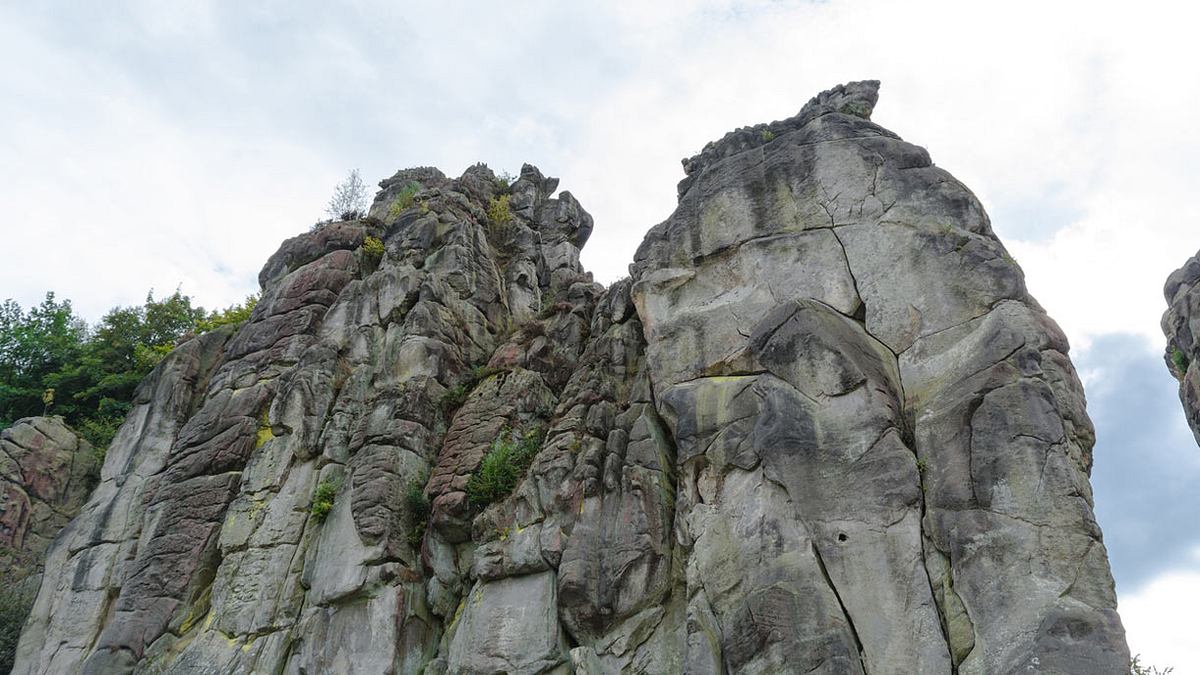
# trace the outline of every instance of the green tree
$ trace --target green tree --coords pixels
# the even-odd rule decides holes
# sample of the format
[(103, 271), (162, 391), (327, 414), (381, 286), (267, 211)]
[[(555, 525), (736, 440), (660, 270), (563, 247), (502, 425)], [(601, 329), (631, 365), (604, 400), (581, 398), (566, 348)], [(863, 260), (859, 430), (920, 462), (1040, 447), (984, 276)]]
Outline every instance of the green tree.
[(232, 305), (222, 310), (214, 310), (206, 317), (199, 320), (196, 326), (197, 330), (203, 332), (212, 330), (223, 325), (243, 323), (249, 319), (259, 299), (259, 294), (250, 294), (243, 303)]
[(43, 398), (49, 386), (46, 382), (48, 377), (78, 359), (87, 333), (86, 324), (74, 314), (69, 300), (57, 302), (53, 292), (47, 293), (42, 303), (25, 313), (15, 301), (7, 300), (0, 306), (0, 427), (6, 427), (19, 418), (43, 413), (47, 406)]
[(56, 409), (91, 442), (99, 448), (106, 447), (130, 408), (133, 395), (139, 383), (174, 346), (179, 339), (196, 328), (197, 322), (206, 317), (204, 309), (192, 306), (191, 299), (178, 290), (159, 301), (149, 292), (142, 306), (114, 308), (101, 319), (74, 360), (44, 379), (45, 386), (55, 388)]
[(26, 312), (12, 299), (0, 304), (0, 429), (22, 417), (43, 414), (58, 414), (102, 452), (107, 447), (131, 407), (132, 396), (142, 379), (188, 334), (248, 320), (258, 296), (249, 296), (245, 302), (211, 313), (196, 305), (177, 288), (172, 294), (157, 299), (151, 290), (141, 305), (113, 308), (92, 328), (73, 313), (69, 300), (60, 302), (49, 292), (42, 303)]

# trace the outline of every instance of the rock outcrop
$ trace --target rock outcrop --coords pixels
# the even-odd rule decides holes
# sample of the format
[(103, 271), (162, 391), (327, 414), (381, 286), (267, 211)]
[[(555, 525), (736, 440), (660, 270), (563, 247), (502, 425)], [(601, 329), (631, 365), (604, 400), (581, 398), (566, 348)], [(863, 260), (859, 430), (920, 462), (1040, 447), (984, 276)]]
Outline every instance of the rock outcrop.
[(12, 665), (18, 636), (27, 611), (40, 584), (44, 554), (56, 535), (81, 510), (95, 482), (98, 466), (95, 450), (87, 441), (79, 437), (58, 417), (43, 416), (20, 419), (0, 433), (0, 597), (0, 672), (7, 672)]
[(32, 417), (18, 420), (0, 433), (0, 577), (10, 582), (38, 572), (41, 558), (58, 532), (79, 512), (95, 482), (98, 462), (95, 451), (87, 441), (79, 437), (58, 417)]
[(555, 673), (1128, 673), (1129, 658), (1088, 480), (1094, 436), (1063, 334), (1025, 291), (1022, 274), (993, 233), (977, 198), (919, 149), (870, 121), (879, 83), (860, 81), (822, 93), (790, 120), (734, 131), (686, 162), (677, 211), (647, 234), (626, 278), (604, 289), (578, 263), (593, 221), (576, 200), (530, 165), (510, 187), (481, 165), (452, 180), (431, 168), (405, 170), (383, 182), (367, 219), (332, 224), (285, 242), (259, 275), (264, 294), (247, 325), (206, 333), (178, 347), (142, 384), (133, 410), (110, 449), (97, 491), (51, 549), (45, 580), (21, 643), (16, 672)]
[(1179, 382), (1179, 394), (1186, 418), (1198, 443), (1200, 443), (1200, 365), (1195, 364), (1200, 355), (1200, 253), (1198, 253), (1170, 275), (1164, 287), (1164, 293), (1168, 306), (1160, 324), (1167, 339), (1165, 361), (1168, 369)]

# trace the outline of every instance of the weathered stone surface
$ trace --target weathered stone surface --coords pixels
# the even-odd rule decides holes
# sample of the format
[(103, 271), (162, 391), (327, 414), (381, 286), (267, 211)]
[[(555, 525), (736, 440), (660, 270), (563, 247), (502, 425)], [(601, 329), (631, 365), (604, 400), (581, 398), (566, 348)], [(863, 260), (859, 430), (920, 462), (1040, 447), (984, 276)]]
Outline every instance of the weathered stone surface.
[[(261, 272), (262, 298), (250, 321), (182, 344), (144, 383), (87, 506), (50, 548), (45, 582), (21, 644), (17, 672), (550, 673), (1128, 673), (1129, 660), (1088, 480), (1094, 435), (1062, 333), (1026, 293), (1021, 272), (997, 240), (977, 199), (924, 152), (870, 121), (879, 84), (859, 81), (824, 92), (790, 119), (734, 131), (686, 161), (676, 213), (649, 231), (625, 279), (604, 289), (578, 263), (594, 223), (576, 199), (531, 165), (509, 186), (480, 164), (453, 180), (433, 168), (407, 169), (384, 181), (366, 219), (332, 224), (286, 241)], [(470, 486), (499, 440), (523, 439), (536, 428), (545, 439), (506, 497), (481, 499)], [(1170, 324), (1190, 350), (1196, 346), (1177, 311)], [(367, 235), (385, 243), (379, 260), (360, 248)]]
[(33, 417), (21, 419), (0, 432), (0, 576), (12, 583), (39, 572), (42, 559), (53, 538), (79, 511), (98, 478), (98, 463), (92, 446), (66, 426), (61, 417)]
[[(1124, 672), (1128, 657), (1087, 482), (1094, 433), (1082, 409), (1082, 390), (1066, 358), (1066, 340), (1024, 290), (1021, 272), (995, 238), (980, 204), (966, 188), (931, 163), (927, 153), (868, 121), (876, 86), (858, 83), (825, 93), (794, 119), (735, 132), (685, 163), (689, 176), (680, 185), (680, 206), (671, 218), (651, 230), (634, 260), (634, 296), (644, 323), (656, 402), (677, 444), (681, 481), (676, 508), (682, 546), (689, 552), (689, 597), (688, 658), (696, 670), (777, 671), (804, 653), (804, 667), (839, 672), (1017, 672), (1043, 664), (1047, 672)], [(691, 296), (688, 288), (747, 267), (740, 259), (771, 260), (755, 247), (787, 236), (802, 250), (790, 274), (737, 274), (738, 284)], [(760, 541), (768, 536), (777, 542), (765, 581), (756, 583)], [(801, 241), (819, 234), (834, 242), (832, 255)], [(799, 610), (795, 596), (820, 598)]]
[(1168, 369), (1179, 381), (1179, 395), (1188, 423), (1200, 444), (1200, 366), (1196, 363), (1200, 356), (1200, 252), (1169, 276), (1164, 288), (1164, 293), (1168, 306), (1161, 323), (1167, 342), (1165, 360)]
[(0, 625), (0, 672), (8, 672), (14, 661), (18, 633), (41, 583), (43, 566), (48, 548), (55, 537), (79, 512), (99, 477), (99, 465), (94, 448), (65, 425), (61, 417), (40, 416), (16, 420), (11, 426), (0, 431), (0, 585), (0, 600), (3, 604), (3, 618)]
[(484, 675), (490, 673), (545, 673), (566, 662), (566, 645), (560, 630), (556, 609), (555, 582), (553, 572), (513, 577), (491, 582), (479, 582), (465, 598), (461, 619), (454, 629), (449, 648), (447, 672), (456, 675)]

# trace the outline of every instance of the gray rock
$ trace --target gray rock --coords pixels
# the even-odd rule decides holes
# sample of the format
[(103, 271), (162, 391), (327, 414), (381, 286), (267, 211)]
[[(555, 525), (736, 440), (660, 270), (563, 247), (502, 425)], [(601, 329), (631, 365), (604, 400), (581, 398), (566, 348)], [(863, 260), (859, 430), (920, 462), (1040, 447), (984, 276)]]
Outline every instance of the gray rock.
[(464, 599), (465, 606), (449, 647), (447, 672), (452, 675), (482, 675), (499, 672), (530, 675), (547, 672), (569, 659), (565, 640), (559, 629), (556, 611), (555, 579), (553, 573), (545, 572), (487, 582), (479, 582)]
[[(675, 214), (648, 232), (625, 279), (604, 289), (579, 264), (594, 222), (574, 197), (529, 164), (510, 187), (480, 164), (453, 180), (432, 168), (407, 169), (382, 182), (368, 219), (330, 224), (285, 242), (260, 273), (263, 297), (247, 325), (206, 334), (179, 347), (148, 378), (106, 461), (99, 487), (48, 551), (45, 582), (21, 642), (17, 672), (552, 673), (1129, 673), (1129, 658), (1088, 480), (1094, 434), (1062, 333), (1026, 293), (1022, 273), (993, 234), (979, 200), (919, 149), (871, 121), (879, 84), (868, 80), (824, 91), (790, 119), (735, 130), (686, 161)], [(543, 430), (536, 452), (487, 477), (503, 488), (490, 504), (467, 494), (499, 436)], [(1168, 318), (1173, 344), (1196, 353), (1187, 311), (1200, 271), (1172, 277)], [(384, 256), (371, 259), (359, 248), (368, 235), (384, 242)]]
[(11, 583), (39, 572), (44, 555), (54, 537), (78, 513), (98, 478), (99, 469), (95, 449), (66, 425), (61, 417), (32, 417), (17, 420), (9, 427), (0, 431), (0, 574)]
[(1195, 364), (1200, 355), (1200, 252), (1168, 277), (1164, 290), (1168, 308), (1162, 318), (1161, 325), (1167, 340), (1165, 360), (1168, 369), (1179, 382), (1179, 394), (1186, 418), (1199, 444), (1200, 442), (1200, 366)]

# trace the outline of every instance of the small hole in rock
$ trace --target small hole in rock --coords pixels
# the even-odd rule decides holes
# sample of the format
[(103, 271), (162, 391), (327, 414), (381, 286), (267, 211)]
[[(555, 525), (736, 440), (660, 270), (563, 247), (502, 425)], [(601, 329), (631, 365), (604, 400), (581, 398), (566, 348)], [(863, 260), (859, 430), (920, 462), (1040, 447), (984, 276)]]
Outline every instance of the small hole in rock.
[(838, 536), (838, 540), (842, 542), (846, 542), (848, 538), (847, 535), (843, 533), (839, 533)]

